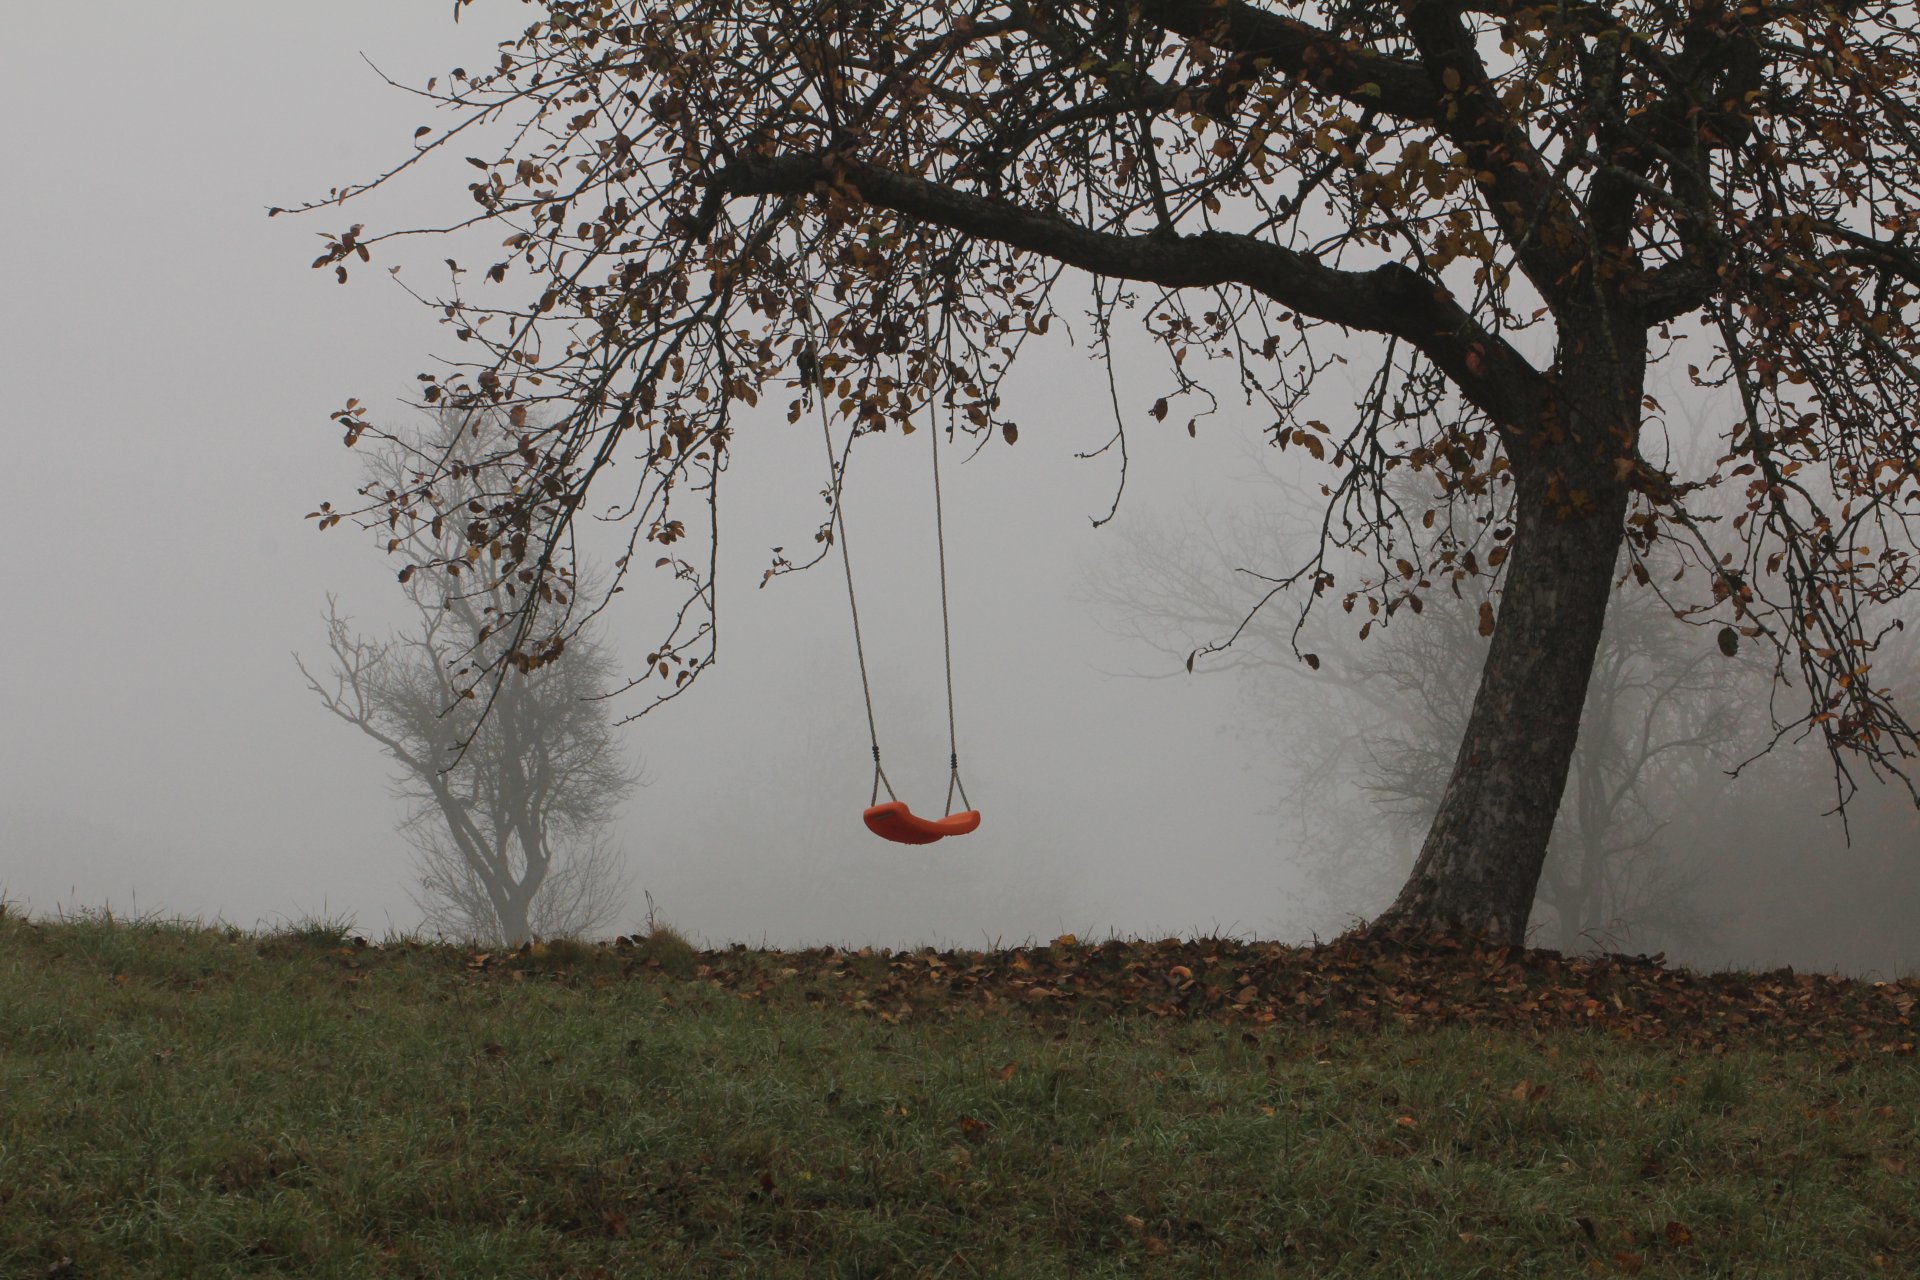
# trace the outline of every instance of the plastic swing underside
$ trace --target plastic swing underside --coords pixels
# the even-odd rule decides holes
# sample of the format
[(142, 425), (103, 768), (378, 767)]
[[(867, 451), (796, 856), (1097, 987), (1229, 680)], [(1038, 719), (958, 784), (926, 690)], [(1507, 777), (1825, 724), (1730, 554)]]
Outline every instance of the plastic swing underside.
[(971, 809), (930, 820), (914, 815), (906, 803), (895, 800), (870, 806), (863, 812), (863, 820), (869, 829), (884, 839), (905, 844), (929, 844), (948, 836), (968, 834), (979, 827), (981, 819), (980, 812)]

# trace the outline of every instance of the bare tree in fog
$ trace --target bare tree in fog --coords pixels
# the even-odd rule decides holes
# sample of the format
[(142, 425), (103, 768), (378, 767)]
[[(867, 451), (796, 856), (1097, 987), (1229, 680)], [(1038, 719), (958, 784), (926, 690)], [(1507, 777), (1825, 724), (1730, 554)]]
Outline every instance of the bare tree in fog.
[[(1484, 663), (1495, 599), (1472, 592), (1436, 591), (1398, 618), (1324, 619), (1302, 640), (1321, 660), (1311, 669), (1294, 660), (1290, 630), (1256, 618), (1219, 667), (1242, 681), (1249, 723), (1272, 751), (1282, 793), (1277, 808), (1292, 842), (1326, 897), (1346, 915), (1378, 909), (1405, 878), (1444, 792)], [(1703, 896), (1696, 860), (1665, 837), (1671, 819), (1725, 786), (1736, 739), (1744, 702), (1765, 686), (1751, 666), (1702, 648), (1651, 596), (1635, 595), (1614, 605), (1599, 645), (1570, 774), (1539, 885), (1535, 906), (1562, 950), (1630, 945), (1649, 950), (1702, 941), (1713, 913)], [(1234, 569), (1286, 558), (1285, 536), (1276, 527), (1241, 515), (1179, 528), (1129, 526), (1120, 552), (1090, 577), (1087, 593), (1109, 628), (1181, 661), (1197, 640), (1237, 626), (1263, 579)]]
[[(1751, 762), (1731, 783), (1707, 788), (1675, 814), (1666, 836), (1678, 847), (1697, 850), (1715, 912), (1719, 915), (1714, 962), (1751, 967), (1783, 964), (1879, 977), (1920, 974), (1920, 858), (1920, 816), (1900, 786), (1866, 781), (1841, 822), (1833, 812), (1832, 762), (1815, 741), (1795, 741)], [(1874, 674), (1904, 696), (1920, 695), (1920, 635), (1909, 625), (1884, 647)], [(1748, 710), (1750, 726), (1763, 727), (1767, 715), (1756, 699)]]
[[(400, 829), (414, 850), (419, 877), (416, 898), (430, 929), (458, 938), (518, 944), (534, 937), (578, 936), (608, 924), (626, 905), (624, 861), (609, 832), (615, 810), (639, 777), (623, 763), (604, 693), (616, 678), (612, 661), (587, 632), (572, 639), (567, 660), (511, 674), (494, 691), (491, 708), (475, 696), (466, 673), (498, 656), (501, 620), (514, 609), (512, 580), (472, 571), (448, 576), (407, 575), (403, 585), (415, 618), (385, 641), (357, 634), (330, 598), (326, 617), (331, 664), (325, 680), (299, 667), (326, 709), (379, 744), (396, 765), (396, 789), (413, 804)], [(507, 425), (495, 415), (446, 413), (418, 437), (393, 436), (369, 458), (372, 482), (398, 487), (465, 448), (494, 449)], [(442, 556), (465, 545), (464, 533), (430, 522), (405, 525), (399, 540), (427, 544), (407, 548), (416, 557)], [(462, 474), (450, 471), (435, 490), (449, 510), (459, 510)]]

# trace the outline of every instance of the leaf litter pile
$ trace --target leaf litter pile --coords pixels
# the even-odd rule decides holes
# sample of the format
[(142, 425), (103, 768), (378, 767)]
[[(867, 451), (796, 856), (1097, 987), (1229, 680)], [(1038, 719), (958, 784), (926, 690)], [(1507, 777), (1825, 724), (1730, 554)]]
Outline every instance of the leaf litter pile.
[[(1022, 1008), (1041, 1016), (1089, 1018), (1127, 1015), (1360, 1031), (1391, 1028), (1596, 1029), (1627, 1040), (1659, 1039), (1702, 1050), (1736, 1037), (1753, 1046), (1818, 1045), (1846, 1052), (1913, 1055), (1920, 975), (1896, 981), (1870, 981), (1788, 971), (1704, 974), (1665, 966), (1659, 956), (1568, 956), (1552, 951), (1351, 934), (1314, 947), (1215, 939), (1082, 943), (1069, 934), (1044, 945), (988, 952), (822, 948), (795, 952), (728, 950), (700, 954), (693, 979), (750, 1000), (799, 993), (808, 1004), (848, 1008), (886, 1021)], [(468, 964), (477, 973), (514, 973), (515, 955), (480, 955)], [(637, 955), (639, 939), (620, 938), (612, 951)], [(626, 962), (630, 972), (658, 967), (655, 961), (637, 957)]]

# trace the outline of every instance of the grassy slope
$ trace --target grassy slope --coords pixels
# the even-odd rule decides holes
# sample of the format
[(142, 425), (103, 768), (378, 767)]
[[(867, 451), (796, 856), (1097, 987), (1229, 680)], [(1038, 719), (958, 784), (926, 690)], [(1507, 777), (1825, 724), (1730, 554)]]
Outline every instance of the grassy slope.
[(678, 978), (615, 951), (519, 958), (475, 968), (463, 952), (337, 948), (324, 938), (257, 938), (156, 924), (0, 921), (0, 1276), (1431, 1276), (1615, 1274), (1795, 1277), (1912, 1274), (1920, 1267), (1920, 1076), (1914, 1056), (1799, 1042), (1625, 1037), (1602, 1030), (1289, 1026), (1220, 1013), (1042, 1012), (969, 998), (889, 1022), (862, 997), (886, 977), (884, 956), (791, 973), (790, 956), (727, 953), (755, 982)]

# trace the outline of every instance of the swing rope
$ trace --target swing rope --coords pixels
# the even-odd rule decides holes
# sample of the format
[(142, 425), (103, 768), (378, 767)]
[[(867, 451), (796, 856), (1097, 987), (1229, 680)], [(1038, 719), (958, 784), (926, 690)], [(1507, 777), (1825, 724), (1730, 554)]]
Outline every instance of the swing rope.
[[(956, 789), (965, 808), (971, 809), (960, 776), (957, 753), (957, 720), (955, 706), (947, 566), (945, 548), (939, 441), (940, 428), (930, 423), (928, 431), (931, 441), (933, 486), (935, 509), (947, 705), (949, 722), (950, 774), (945, 810), (949, 814), (954, 813), (953, 800)], [(950, 391), (949, 395), (950, 425), (954, 414)]]
[(844, 470), (851, 456), (852, 437), (850, 435), (846, 457), (837, 461), (834, 455), (824, 389), (816, 388), (826, 452), (831, 476), (832, 527), (838, 531), (834, 536), (840, 547), (852, 619), (857, 658), (874, 764), (874, 777), (870, 805), (877, 804), (880, 791), (884, 787), (890, 801), (897, 801), (897, 796), (884, 772), (877, 732), (877, 724), (864, 648), (842, 502)]

